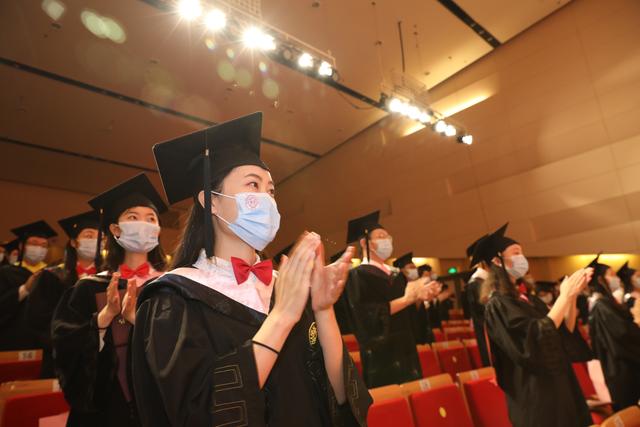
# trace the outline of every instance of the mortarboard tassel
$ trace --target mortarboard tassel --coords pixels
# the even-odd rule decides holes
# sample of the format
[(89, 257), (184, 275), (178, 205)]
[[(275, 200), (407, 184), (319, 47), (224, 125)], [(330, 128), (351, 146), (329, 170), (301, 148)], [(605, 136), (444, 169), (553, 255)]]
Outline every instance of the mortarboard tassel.
[(97, 238), (95, 258), (94, 259), (94, 264), (97, 272), (99, 272), (101, 267), (102, 262), (101, 251), (101, 245), (103, 236), (104, 218), (104, 210), (102, 207), (99, 211), (99, 222)]
[(211, 214), (211, 177), (210, 164), (209, 149), (208, 146), (205, 150), (205, 155), (203, 168), (204, 186), (204, 216), (203, 220), (204, 230), (204, 246), (207, 258), (211, 258), (213, 255), (212, 239), (213, 241), (213, 228)]

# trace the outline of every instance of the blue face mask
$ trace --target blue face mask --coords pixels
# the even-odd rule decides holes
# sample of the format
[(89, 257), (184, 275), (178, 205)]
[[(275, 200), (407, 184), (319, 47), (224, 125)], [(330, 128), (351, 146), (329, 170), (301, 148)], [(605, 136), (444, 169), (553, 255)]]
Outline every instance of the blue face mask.
[(233, 223), (231, 223), (217, 214), (215, 214), (220, 220), (227, 224), (230, 230), (246, 243), (256, 250), (261, 251), (274, 239), (280, 225), (280, 217), (275, 200), (268, 193), (256, 193), (252, 192), (240, 193), (230, 196), (212, 191), (213, 194), (229, 198), (235, 199), (237, 207), (237, 217)]

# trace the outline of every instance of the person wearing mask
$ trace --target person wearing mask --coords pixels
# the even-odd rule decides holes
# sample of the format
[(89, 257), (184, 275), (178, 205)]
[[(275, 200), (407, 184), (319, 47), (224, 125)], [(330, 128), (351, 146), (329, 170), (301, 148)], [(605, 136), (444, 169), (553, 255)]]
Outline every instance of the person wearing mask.
[(498, 383), (505, 393), (510, 420), (515, 427), (554, 426), (563, 427), (592, 425), (591, 416), (563, 344), (563, 335), (559, 330), (563, 323), (573, 332), (576, 317), (575, 300), (593, 274), (591, 269), (581, 269), (563, 281), (558, 299), (548, 312), (541, 311), (528, 296), (519, 292), (515, 284), (517, 279), (523, 277), (530, 267), (520, 245), (514, 240), (505, 236), (506, 224), (500, 229), (481, 240), (476, 247), (475, 261), (483, 261), (490, 266), (490, 273), (483, 285), (483, 292), (490, 295), (485, 311), (485, 322)]
[(477, 342), (479, 351), (483, 366), (488, 366), (491, 364), (487, 348), (487, 344), (484, 325), (484, 307), (487, 302), (480, 299), (482, 285), (489, 275), (489, 266), (481, 260), (473, 264), (473, 256), (478, 243), (485, 235), (472, 243), (466, 250), (466, 255), (470, 262), (472, 263), (470, 267), (475, 269), (471, 276), (467, 286), (467, 296), (469, 307), (469, 312)]
[[(434, 341), (433, 333), (430, 326), (424, 301), (417, 301), (414, 305), (407, 307), (410, 319), (413, 334), (416, 344), (426, 344)], [(399, 257), (393, 262), (393, 266), (400, 270), (394, 281), (395, 292), (397, 298), (403, 296), (407, 285), (410, 281), (416, 281), (419, 277), (418, 269), (413, 261), (413, 253), (410, 252)]]
[(130, 364), (128, 353), (130, 331), (135, 320), (135, 307), (138, 288), (164, 271), (165, 257), (159, 244), (160, 224), (159, 216), (168, 209), (145, 174), (140, 174), (93, 198), (89, 202), (96, 212), (101, 212), (101, 226), (96, 240), (90, 239), (97, 247), (102, 231), (106, 231), (108, 252), (101, 274), (83, 277), (72, 287), (66, 290), (54, 312), (51, 328), (55, 370), (66, 399), (71, 408), (67, 426), (127, 427), (139, 425), (129, 374)]
[(65, 250), (64, 264), (46, 268), (42, 272), (36, 279), (32, 290), (27, 298), (24, 317), (25, 327), (30, 330), (35, 340), (35, 346), (43, 350), (41, 378), (51, 378), (55, 376), (51, 351), (51, 321), (54, 310), (64, 291), (74, 285), (79, 278), (83, 278), (89, 275), (96, 274), (95, 263), (99, 248), (97, 244), (99, 221), (98, 214), (94, 211), (90, 211), (61, 220), (57, 222), (69, 238)]
[(24, 320), (24, 314), (27, 304), (27, 300), (33, 289), (35, 281), (47, 265), (44, 261), (47, 255), (49, 240), (58, 234), (44, 221), (38, 221), (11, 230), (18, 238), (18, 257), (15, 263), (11, 263), (0, 268), (0, 351), (32, 349), (36, 344), (33, 334), (26, 326)]
[(364, 425), (371, 399), (342, 341), (333, 306), (342, 291), (352, 249), (347, 250), (337, 263), (325, 267), (323, 247), (317, 233), (304, 233), (287, 257), (283, 255), (278, 272), (273, 272), (271, 260), (262, 261), (257, 254), (274, 239), (280, 224), (272, 176), (260, 156), (262, 113), (256, 113), (153, 146), (154, 154), (167, 198), (171, 204), (191, 198), (194, 202), (173, 260), (174, 269), (148, 285), (140, 294), (132, 347), (134, 389), (143, 426), (293, 426)]
[(630, 309), (634, 307), (635, 303), (640, 297), (640, 272), (630, 267), (628, 260), (617, 272), (617, 276), (621, 279), (625, 293), (624, 296), (624, 302)]
[(430, 277), (408, 281), (402, 295), (393, 286), (395, 276), (384, 262), (390, 258), (393, 251), (392, 238), (384, 227), (379, 224), (379, 211), (372, 213), (350, 221), (348, 225), (347, 243), (359, 241), (363, 255), (363, 262), (356, 268), (350, 270), (346, 290), (355, 335), (359, 343), (365, 383), (371, 388), (392, 384), (397, 384), (417, 379), (422, 377), (415, 341), (412, 331), (409, 309), (417, 303), (433, 299), (437, 285)]
[(592, 298), (589, 322), (589, 333), (594, 354), (601, 364), (607, 386), (611, 396), (614, 410), (618, 411), (633, 405), (637, 405), (640, 398), (640, 326), (634, 322), (632, 315), (626, 306), (618, 301), (613, 294), (620, 288), (620, 279), (611, 267), (599, 262), (599, 256), (594, 259), (590, 265), (596, 271), (589, 285), (592, 290)]
[(535, 295), (549, 310), (552, 306), (555, 301), (554, 293), (554, 289), (557, 282), (537, 281), (534, 287), (535, 291)]
[[(424, 303), (427, 315), (427, 319), (431, 328), (441, 328), (441, 322), (439, 304), (438, 298), (433, 298), (432, 300), (426, 301)], [(429, 279), (426, 281), (436, 281), (438, 276), (432, 269), (432, 266), (428, 264), (424, 264), (418, 267), (418, 274), (420, 278)], [(438, 295), (442, 289), (442, 285), (438, 285)], [(432, 336), (433, 332), (431, 332)]]

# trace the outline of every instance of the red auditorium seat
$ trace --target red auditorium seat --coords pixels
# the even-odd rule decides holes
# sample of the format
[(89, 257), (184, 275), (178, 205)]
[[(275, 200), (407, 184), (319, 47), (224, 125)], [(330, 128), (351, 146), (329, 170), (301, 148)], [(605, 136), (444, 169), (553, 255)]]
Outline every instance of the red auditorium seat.
[(44, 393), (30, 394), (13, 396), (8, 398), (5, 403), (2, 421), (2, 426), (21, 427), (38, 427), (40, 418), (59, 414), (70, 411), (61, 391)]
[(432, 331), (434, 338), (436, 342), (440, 342), (445, 341), (444, 335), (441, 329), (439, 328), (433, 328)]
[(445, 338), (448, 341), (460, 339), (471, 339), (475, 337), (474, 331), (469, 327), (447, 327), (449, 328), (444, 328), (444, 332)]
[(442, 372), (449, 373), (454, 379), (457, 373), (465, 371), (471, 370), (472, 368), (467, 351), (460, 342), (450, 342), (453, 344), (441, 347), (436, 347), (435, 352), (440, 363)]
[(363, 371), (360, 353), (356, 351), (352, 352), (349, 352), (350, 355), (353, 361), (361, 376), (363, 375)]
[(0, 361), (0, 383), (11, 381), (37, 379), (40, 377), (41, 366), (42, 360), (25, 360), (23, 361)]
[(367, 418), (367, 423), (369, 427), (387, 427), (391, 426), (396, 427), (414, 427), (415, 425), (413, 421), (412, 414), (409, 404), (404, 397), (399, 397), (381, 402), (375, 403), (370, 407)]
[(410, 396), (411, 406), (417, 427), (473, 427), (472, 423), (459, 390), (455, 385), (445, 385), (445, 386), (433, 389), (415, 393)]
[(449, 313), (449, 319), (452, 320), (464, 320), (464, 313), (462, 309), (450, 309), (448, 313)]
[(476, 339), (463, 339), (463, 344), (467, 351), (469, 358), (474, 369), (478, 369), (483, 367), (482, 359), (479, 350)]
[(585, 398), (593, 399), (596, 394), (596, 391), (594, 386), (589, 375), (586, 365), (583, 363), (572, 363), (573, 369), (582, 391)]
[(354, 334), (350, 334), (348, 335), (343, 335), (342, 337), (346, 347), (349, 352), (358, 352), (359, 350), (359, 344)]
[(508, 415), (506, 400), (503, 392), (492, 378), (483, 378), (463, 383), (464, 391), (471, 416), (475, 427), (510, 427), (511, 425)]
[(418, 345), (417, 348), (422, 371), (422, 374), (424, 378), (440, 374), (442, 371), (439, 363), (436, 357), (434, 352), (429, 345)]

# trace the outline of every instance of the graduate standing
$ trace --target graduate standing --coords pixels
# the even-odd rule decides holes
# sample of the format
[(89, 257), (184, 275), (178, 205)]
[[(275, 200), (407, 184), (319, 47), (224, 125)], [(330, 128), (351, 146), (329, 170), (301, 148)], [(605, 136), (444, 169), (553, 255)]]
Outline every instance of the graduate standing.
[(636, 301), (640, 299), (640, 271), (629, 267), (629, 262), (627, 261), (617, 272), (618, 277), (622, 280), (625, 294), (624, 299), (625, 304), (631, 309), (634, 305)]
[(362, 264), (350, 271), (346, 288), (348, 301), (355, 334), (359, 343), (365, 382), (369, 388), (406, 382), (422, 377), (419, 361), (408, 308), (419, 302), (426, 301), (433, 298), (437, 284), (429, 278), (421, 278), (407, 282), (404, 293), (400, 293), (394, 285), (395, 276), (384, 262), (391, 256), (393, 250), (392, 239), (388, 232), (378, 223), (379, 211), (374, 213), (349, 221), (347, 243), (359, 241), (365, 258)]
[(18, 245), (19, 255), (15, 264), (11, 264), (0, 267), (0, 351), (32, 349), (36, 345), (36, 341), (31, 331), (26, 326), (24, 320), (24, 314), (27, 304), (27, 299), (33, 288), (36, 280), (46, 266), (45, 260), (49, 245), (49, 239), (57, 235), (53, 229), (44, 221), (38, 221), (27, 225), (13, 229), (12, 232), (17, 236), (19, 241)]
[(35, 340), (35, 347), (43, 349), (43, 356), (41, 378), (54, 378), (54, 373), (51, 349), (51, 320), (55, 309), (64, 291), (74, 285), (78, 279), (96, 273), (95, 264), (98, 249), (97, 240), (99, 221), (98, 215), (94, 210), (57, 221), (69, 238), (65, 250), (65, 259), (64, 264), (46, 268), (41, 273), (35, 280), (33, 288), (26, 301), (24, 320), (25, 327), (30, 331)]
[[(414, 305), (407, 307), (410, 319), (413, 334), (416, 344), (424, 344), (434, 342), (434, 337), (430, 325), (424, 301), (417, 301)], [(403, 296), (408, 282), (419, 279), (418, 270), (413, 261), (413, 253), (410, 252), (399, 257), (393, 262), (393, 266), (399, 269), (400, 274), (397, 274), (394, 283), (396, 290), (396, 298)]]
[[(135, 320), (135, 304), (139, 286), (158, 276), (163, 269), (165, 260), (158, 239), (160, 231), (159, 215), (168, 209), (146, 176), (141, 174), (88, 201), (95, 210), (102, 213), (102, 224), (107, 234), (107, 255), (103, 273), (82, 278), (64, 293), (54, 313), (52, 321), (52, 340), (56, 372), (66, 399), (71, 408), (67, 426), (116, 426), (123, 427), (139, 425), (129, 375), (128, 347), (131, 327)], [(101, 239), (97, 236), (96, 246)]]
[(488, 265), (484, 261), (480, 260), (474, 265), (472, 260), (476, 246), (485, 236), (483, 236), (470, 245), (466, 251), (467, 258), (472, 262), (471, 268), (475, 268), (467, 286), (466, 296), (468, 301), (470, 318), (471, 318), (477, 343), (483, 366), (489, 366), (491, 363), (487, 348), (487, 339), (485, 335), (484, 315), (485, 305), (487, 301), (481, 300), (481, 291), (484, 281), (488, 278), (490, 269)]
[(319, 235), (306, 232), (287, 257), (283, 256), (278, 274), (272, 271), (271, 260), (263, 261), (257, 256), (274, 238), (279, 228), (280, 218), (274, 196), (274, 186), (269, 170), (260, 158), (262, 113), (256, 113), (154, 146), (154, 154), (169, 203), (192, 199), (194, 203), (174, 258), (175, 269), (148, 285), (140, 295), (133, 341), (133, 376), (141, 423), (146, 426), (301, 426), (364, 425), (371, 399), (342, 341), (332, 306), (342, 291), (352, 251), (348, 249), (338, 262), (326, 267)]
[(613, 402), (613, 407), (617, 411), (632, 405), (636, 405), (640, 399), (640, 327), (636, 324), (627, 306), (618, 302), (613, 295), (614, 290), (619, 289), (618, 285), (612, 285), (618, 278), (613, 270), (607, 265), (600, 263), (598, 257), (589, 265), (594, 268), (595, 274), (589, 285), (593, 291), (589, 323), (589, 330), (593, 350), (596, 356), (600, 360), (606, 383)]
[(526, 274), (530, 267), (520, 245), (512, 239), (504, 236), (507, 224), (497, 231), (481, 240), (476, 247), (473, 264), (483, 261), (491, 266), (490, 274), (483, 286), (483, 292), (492, 291), (485, 310), (485, 321), (498, 382), (505, 393), (511, 422), (516, 427), (553, 427), (587, 426), (592, 424), (590, 414), (563, 343), (563, 334), (558, 330), (564, 321), (571, 331), (575, 327), (576, 312), (575, 305), (576, 297), (586, 285), (593, 270), (580, 270), (562, 283), (559, 297), (547, 314), (525, 295), (521, 294), (514, 283)]

